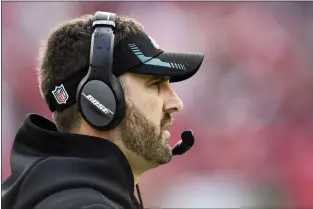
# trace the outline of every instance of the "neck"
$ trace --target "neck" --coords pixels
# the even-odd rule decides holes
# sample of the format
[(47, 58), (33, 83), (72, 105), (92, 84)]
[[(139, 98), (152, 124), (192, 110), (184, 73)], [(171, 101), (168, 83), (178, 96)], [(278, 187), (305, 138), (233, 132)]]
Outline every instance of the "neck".
[(141, 176), (144, 172), (148, 170), (153, 168), (155, 166), (153, 166), (145, 160), (142, 157), (126, 148), (122, 142), (120, 141), (122, 140), (118, 140), (115, 144), (121, 149), (128, 161), (132, 171), (134, 179), (134, 185), (138, 184)]
[(133, 174), (134, 178), (134, 185), (137, 185), (139, 182), (140, 177), (142, 173), (138, 173), (132, 169)]

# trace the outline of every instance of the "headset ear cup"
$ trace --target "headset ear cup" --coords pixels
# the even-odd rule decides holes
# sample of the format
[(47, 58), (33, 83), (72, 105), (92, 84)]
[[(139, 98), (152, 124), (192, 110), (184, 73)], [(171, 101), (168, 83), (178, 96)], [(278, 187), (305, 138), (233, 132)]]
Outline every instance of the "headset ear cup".
[(124, 92), (122, 87), (118, 79), (113, 75), (112, 74), (111, 86), (112, 84), (112, 89), (115, 94), (116, 104), (116, 112), (114, 120), (110, 125), (111, 128), (113, 128), (119, 125), (124, 118), (125, 117), (126, 105)]
[[(78, 88), (76, 97), (77, 107), (81, 114), (88, 124), (95, 128), (99, 130), (106, 130), (111, 129), (119, 125), (122, 120), (124, 119), (126, 110), (124, 92), (120, 83), (116, 77), (112, 75), (111, 83), (112, 89), (103, 82), (98, 80), (93, 80), (86, 83), (88, 76), (84, 77), (80, 83)], [(111, 111), (114, 113), (110, 118), (99, 115), (96, 108), (92, 106), (88, 100), (90, 96), (98, 101)]]
[(109, 86), (105, 83), (99, 80), (90, 80), (83, 86), (79, 97), (80, 101), (80, 111), (83, 117), (87, 122), (91, 126), (99, 130), (106, 130), (110, 128), (110, 125), (115, 119), (117, 109), (116, 108), (116, 101), (114, 93)]

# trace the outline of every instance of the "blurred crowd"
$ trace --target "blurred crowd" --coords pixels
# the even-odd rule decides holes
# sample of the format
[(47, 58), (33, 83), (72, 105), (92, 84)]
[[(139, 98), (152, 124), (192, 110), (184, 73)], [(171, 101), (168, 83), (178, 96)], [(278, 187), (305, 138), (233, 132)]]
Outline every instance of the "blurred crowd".
[(15, 133), (27, 113), (40, 113), (51, 120), (51, 114), (39, 93), (36, 73), (37, 57), (40, 43), (54, 26), (72, 18), (102, 10), (133, 17), (144, 25), (144, 30), (165, 50), (181, 52), (204, 52), (205, 58), (199, 73), (187, 81), (172, 85), (184, 102), (184, 111), (176, 115), (170, 143), (174, 144), (179, 140), (181, 131), (187, 129), (192, 129), (196, 138), (195, 146), (185, 155), (173, 158), (171, 163), (145, 173), (140, 182), (141, 192), (146, 206), (210, 208), (229, 207), (245, 207), (253, 208), (281, 206), (292, 207), (313, 207), (313, 40), (313, 4), (308, 2), (66, 2), (3, 2), (2, 7), (2, 180), (6, 179), (10, 173), (9, 156)]

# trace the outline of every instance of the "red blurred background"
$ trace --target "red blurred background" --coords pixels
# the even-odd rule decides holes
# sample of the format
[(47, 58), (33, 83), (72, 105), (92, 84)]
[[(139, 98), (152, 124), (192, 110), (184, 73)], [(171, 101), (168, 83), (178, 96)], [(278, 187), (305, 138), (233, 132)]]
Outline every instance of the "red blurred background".
[(313, 207), (313, 40), (313, 3), (307, 2), (120, 2), (2, 2), (2, 176), (2, 180), (6, 179), (10, 173), (9, 156), (15, 133), (23, 119), (29, 113), (34, 112), (39, 113), (51, 119), (51, 114), (39, 93), (36, 72), (37, 57), (40, 43), (54, 26), (75, 17), (100, 10), (115, 12), (119, 15), (124, 15), (133, 17), (143, 24), (146, 32), (165, 50), (199, 52), (205, 53), (205, 60), (198, 74), (185, 82), (174, 84), (175, 89), (184, 102), (185, 107), (182, 113), (177, 116), (173, 127), (171, 145), (179, 139), (182, 130), (192, 128), (197, 139), (194, 148), (183, 156), (177, 157), (169, 164), (148, 172), (142, 178), (140, 185), (146, 206), (181, 207), (242, 207), (246, 206), (265, 207), (283, 206), (292, 207)]

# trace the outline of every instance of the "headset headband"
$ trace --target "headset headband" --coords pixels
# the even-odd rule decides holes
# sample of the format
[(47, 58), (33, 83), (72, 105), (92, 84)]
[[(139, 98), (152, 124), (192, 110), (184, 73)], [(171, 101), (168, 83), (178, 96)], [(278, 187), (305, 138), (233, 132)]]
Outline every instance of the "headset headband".
[[(112, 72), (113, 58), (112, 60), (113, 55), (114, 41), (115, 17), (116, 17), (114, 13), (100, 12), (96, 12), (94, 16), (93, 25), (94, 30), (91, 41), (90, 58), (90, 62), (88, 80), (85, 81), (87, 82), (90, 80), (100, 80), (104, 82), (108, 85), (110, 85)], [(100, 27), (104, 25), (106, 27)]]

